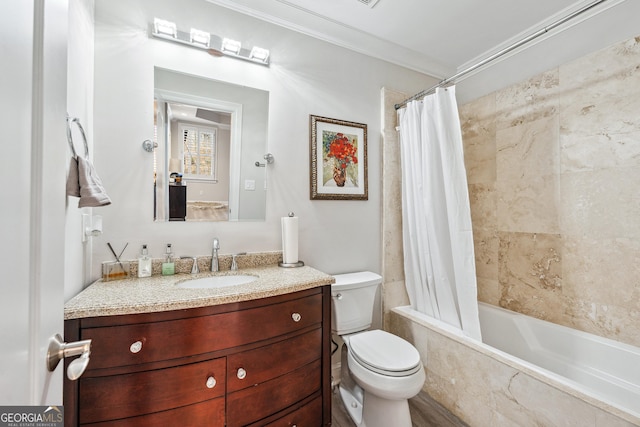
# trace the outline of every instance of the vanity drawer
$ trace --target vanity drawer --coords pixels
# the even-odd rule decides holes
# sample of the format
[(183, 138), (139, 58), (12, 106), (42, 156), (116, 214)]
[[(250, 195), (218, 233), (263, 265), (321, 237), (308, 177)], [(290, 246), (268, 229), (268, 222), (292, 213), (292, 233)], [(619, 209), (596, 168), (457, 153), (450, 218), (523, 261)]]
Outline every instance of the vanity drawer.
[(80, 424), (113, 420), (158, 412), (225, 396), (226, 357), (212, 360), (164, 369), (120, 375), (90, 378), (81, 378), (79, 386), (79, 418)]
[(227, 388), (228, 392), (232, 392), (256, 385), (290, 372), (321, 358), (322, 350), (322, 330), (319, 328), (290, 339), (285, 340), (266, 346), (228, 356), (228, 373)]
[(92, 339), (91, 360), (87, 372), (97, 369), (141, 364), (201, 354), (230, 348), (275, 337), (321, 323), (322, 319), (322, 294), (317, 294), (305, 297), (253, 308), (210, 315), (155, 322), (130, 324), (107, 327), (85, 328), (81, 330), (81, 339)]
[(317, 360), (292, 372), (263, 383), (227, 395), (227, 426), (231, 427), (242, 426), (255, 422), (284, 409), (312, 394), (321, 388), (321, 361)]
[(289, 427), (293, 426), (306, 427), (322, 427), (322, 398), (319, 396), (310, 402), (298, 409), (285, 415), (277, 420), (267, 424), (263, 427)]
[(225, 399), (221, 397), (196, 404), (165, 411), (135, 417), (82, 425), (89, 427), (166, 427), (170, 426), (191, 427), (225, 427)]

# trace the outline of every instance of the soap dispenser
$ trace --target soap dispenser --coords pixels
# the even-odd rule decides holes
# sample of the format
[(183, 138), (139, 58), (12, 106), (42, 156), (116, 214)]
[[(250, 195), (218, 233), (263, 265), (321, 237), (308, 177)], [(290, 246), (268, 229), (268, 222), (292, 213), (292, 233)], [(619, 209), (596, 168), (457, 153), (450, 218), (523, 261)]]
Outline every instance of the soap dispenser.
[(175, 269), (174, 256), (172, 250), (172, 244), (167, 244), (166, 248), (165, 259), (162, 265), (162, 275), (171, 275), (175, 274)]
[(142, 278), (145, 277), (150, 277), (152, 272), (152, 262), (150, 257), (149, 257), (147, 245), (143, 243), (140, 255), (138, 259), (138, 277)]

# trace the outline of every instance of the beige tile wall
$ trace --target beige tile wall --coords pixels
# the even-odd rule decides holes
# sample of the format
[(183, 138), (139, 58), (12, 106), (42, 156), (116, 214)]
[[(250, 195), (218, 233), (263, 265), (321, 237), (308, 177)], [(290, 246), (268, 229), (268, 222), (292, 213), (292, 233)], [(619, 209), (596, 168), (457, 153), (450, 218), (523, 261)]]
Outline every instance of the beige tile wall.
[(396, 111), (394, 106), (407, 98), (407, 94), (384, 88), (381, 91), (382, 104), (384, 113), (383, 120), (383, 144), (381, 144), (381, 153), (383, 173), (382, 188), (382, 239), (382, 267), (381, 272), (383, 279), (382, 291), (383, 329), (388, 330), (388, 318), (390, 309), (397, 306), (408, 305), (409, 301), (404, 282), (402, 226), (402, 216), (401, 205), (402, 201), (401, 188), (400, 154), (399, 135), (396, 129)]
[(557, 323), (640, 346), (640, 41), (637, 37), (574, 61), (460, 107), (474, 232), (479, 300)]

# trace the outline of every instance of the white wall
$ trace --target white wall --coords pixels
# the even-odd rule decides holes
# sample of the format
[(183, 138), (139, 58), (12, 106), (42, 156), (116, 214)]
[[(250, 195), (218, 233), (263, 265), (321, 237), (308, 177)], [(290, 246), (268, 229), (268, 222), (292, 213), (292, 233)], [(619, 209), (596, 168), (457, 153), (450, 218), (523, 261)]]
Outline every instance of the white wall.
[[(367, 269), (380, 272), (380, 222), (380, 162), (381, 122), (380, 89), (385, 86), (412, 93), (431, 85), (433, 78), (346, 50), (202, 1), (140, 0), (112, 0), (96, 3), (95, 88), (94, 126), (96, 167), (113, 202), (111, 206), (94, 209), (104, 216), (104, 237), (94, 240), (93, 263), (95, 272), (100, 262), (111, 259), (105, 242), (110, 241), (117, 250), (130, 242), (124, 258), (134, 258), (141, 244), (148, 242), (152, 256), (159, 257), (166, 242), (171, 242), (178, 255), (209, 255), (213, 237), (220, 237), (222, 254), (244, 251), (281, 250), (280, 217), (293, 210), (300, 218), (300, 257), (306, 264), (330, 273)], [(153, 223), (152, 218), (152, 156), (141, 149), (141, 142), (153, 136), (153, 66), (166, 68), (270, 91), (268, 150), (275, 156), (275, 163), (268, 168), (267, 219), (263, 222), (217, 223)], [(309, 197), (309, 114), (368, 124), (369, 201), (311, 201)], [(148, 28), (154, 17), (173, 20), (183, 31), (193, 27), (271, 49), (272, 66), (265, 67), (234, 59), (213, 57), (202, 51), (150, 38)]]
[[(93, 75), (94, 65), (93, 61), (94, 53), (94, 0), (69, 0), (69, 33), (67, 67), (67, 112), (72, 117), (78, 117), (87, 134), (91, 158), (94, 154), (93, 133)], [(82, 243), (82, 228), (81, 217), (83, 213), (91, 214), (92, 208), (78, 208), (79, 197), (67, 197), (67, 205), (65, 229), (65, 283), (64, 300), (67, 301), (83, 289), (91, 280), (90, 263), (91, 257), (92, 239)], [(73, 129), (73, 136), (76, 150), (83, 150), (83, 144), (77, 129)], [(67, 158), (71, 158), (71, 150), (67, 147)]]

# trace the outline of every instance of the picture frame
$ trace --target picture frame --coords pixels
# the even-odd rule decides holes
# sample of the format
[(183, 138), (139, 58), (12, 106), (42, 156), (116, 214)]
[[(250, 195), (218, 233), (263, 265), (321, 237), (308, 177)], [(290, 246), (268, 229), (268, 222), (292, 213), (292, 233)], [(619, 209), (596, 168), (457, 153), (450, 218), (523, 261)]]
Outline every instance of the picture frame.
[(358, 123), (318, 116), (310, 114), (310, 200), (368, 200), (367, 134), (367, 124)]

